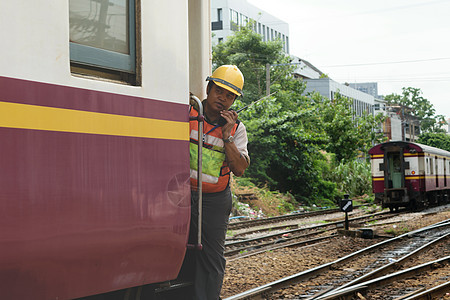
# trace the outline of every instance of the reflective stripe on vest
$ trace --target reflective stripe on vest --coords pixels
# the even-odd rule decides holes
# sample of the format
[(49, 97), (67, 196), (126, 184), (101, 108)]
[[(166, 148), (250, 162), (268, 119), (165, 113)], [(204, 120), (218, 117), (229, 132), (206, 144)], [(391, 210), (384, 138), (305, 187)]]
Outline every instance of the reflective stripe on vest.
[[(204, 181), (213, 183), (217, 183), (220, 175), (221, 168), (225, 159), (225, 151), (222, 140), (212, 136), (206, 135), (203, 142), (210, 147), (203, 147), (202, 152), (203, 159), (202, 160), (202, 173), (205, 174), (210, 175), (209, 179)], [(198, 167), (197, 163), (198, 161), (198, 146), (197, 142), (198, 132), (197, 130), (191, 130), (190, 139), (191, 137), (190, 150), (190, 168), (197, 171)]]
[[(223, 191), (228, 185), (230, 175), (230, 171), (225, 161), (225, 152), (224, 143), (222, 139), (222, 132), (221, 128), (208, 123), (204, 122), (203, 146), (202, 153), (202, 183), (203, 192), (210, 193)], [(197, 185), (198, 171), (198, 158), (198, 122), (194, 120), (190, 120), (190, 166), (191, 188), (196, 189)], [(190, 116), (197, 116), (198, 112), (194, 109), (191, 109)], [(235, 124), (230, 135), (234, 135), (238, 124)]]

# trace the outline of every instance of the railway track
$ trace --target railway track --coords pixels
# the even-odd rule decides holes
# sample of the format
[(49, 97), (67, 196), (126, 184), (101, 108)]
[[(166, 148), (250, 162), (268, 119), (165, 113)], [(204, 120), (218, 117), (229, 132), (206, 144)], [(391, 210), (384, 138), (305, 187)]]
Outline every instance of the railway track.
[[(264, 225), (276, 223), (286, 221), (301, 219), (314, 216), (321, 215), (325, 215), (340, 212), (340, 209), (336, 208), (337, 209), (330, 209), (298, 213), (285, 215), (266, 218), (234, 222), (231, 222), (228, 226), (228, 230), (235, 230), (254, 227)], [(367, 205), (358, 205), (353, 207), (356, 209)]]
[[(433, 288), (427, 287), (427, 291), (421, 291), (420, 288), (404, 286), (399, 286), (395, 292), (397, 296), (408, 297), (427, 297), (419, 294), (434, 293), (431, 295), (438, 295), (444, 291), (448, 291), (449, 271), (449, 265), (450, 261), (448, 243), (450, 232), (450, 220), (410, 232), (371, 246), (336, 260), (275, 281), (228, 298), (228, 300), (241, 299), (280, 299), (286, 292), (287, 287), (291, 292), (286, 293), (296, 295), (296, 299), (354, 299), (355, 294), (360, 293), (360, 300), (363, 294), (376, 295), (378, 289), (382, 289), (379, 293), (386, 293), (384, 289), (387, 284), (390, 288), (405, 278), (417, 276), (418, 273), (425, 277), (428, 272), (442, 272), (441, 282), (436, 282)], [(424, 298), (403, 298), (407, 299), (426, 299)]]
[[(302, 227), (298, 224), (288, 226), (284, 225), (259, 229), (241, 233), (234, 238), (242, 237), (242, 240), (227, 241), (225, 244), (225, 256), (229, 258), (237, 258), (257, 254), (263, 251), (271, 250), (282, 247), (288, 247), (313, 244), (328, 239), (335, 238), (339, 225), (343, 225), (344, 219), (339, 220), (317, 225)], [(352, 218), (348, 219), (351, 226), (355, 226), (363, 224), (369, 221), (373, 222), (387, 218), (391, 218), (399, 215), (386, 212), (380, 212)], [(245, 238), (246, 235), (253, 235), (249, 238)], [(253, 237), (254, 234), (259, 236)]]

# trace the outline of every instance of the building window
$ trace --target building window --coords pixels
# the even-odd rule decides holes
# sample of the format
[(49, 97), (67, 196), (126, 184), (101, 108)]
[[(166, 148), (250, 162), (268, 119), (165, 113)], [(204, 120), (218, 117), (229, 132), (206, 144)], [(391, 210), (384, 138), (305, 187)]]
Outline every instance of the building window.
[(267, 41), (266, 34), (266, 29), (265, 25), (262, 25), (263, 31), (262, 29), (263, 39), (264, 42)]
[(232, 11), (232, 21), (237, 25), (239, 25), (239, 15), (237, 11)]
[(223, 42), (223, 38), (218, 38), (218, 42), (219, 44)]
[(235, 10), (230, 9), (230, 26), (231, 30), (235, 31), (239, 30), (239, 26), (238, 28), (239, 22), (239, 16), (238, 12), (234, 11)]
[(248, 22), (248, 17), (247, 16), (243, 16), (243, 21), (242, 26), (247, 26)]
[(217, 11), (217, 21), (220, 21), (218, 22), (222, 21), (222, 8), (218, 8)]
[(71, 65), (123, 72), (130, 74), (136, 74), (136, 50), (135, 31), (136, 25), (135, 4), (135, 0), (69, 0), (70, 45), (70, 55)]

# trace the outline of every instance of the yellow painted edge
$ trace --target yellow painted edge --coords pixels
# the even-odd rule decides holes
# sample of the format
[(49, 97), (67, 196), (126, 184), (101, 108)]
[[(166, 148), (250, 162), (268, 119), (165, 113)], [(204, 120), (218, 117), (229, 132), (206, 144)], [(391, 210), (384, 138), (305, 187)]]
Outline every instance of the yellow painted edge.
[[(409, 157), (420, 156), (424, 156), (424, 153), (404, 153), (404, 156)], [(371, 155), (371, 158), (383, 158), (384, 156), (384, 154), (378, 154), (374, 155)]]
[(177, 140), (189, 140), (189, 122), (184, 122), (172, 121), (120, 115), (58, 108), (5, 102), (0, 102), (0, 127), (66, 132), (121, 136), (164, 139)]
[(423, 153), (404, 153), (404, 156), (412, 157), (413, 156), (423, 156)]
[[(434, 179), (437, 177), (435, 176), (425, 176), (421, 175), (419, 176), (405, 176), (405, 179), (408, 180), (426, 179)], [(377, 178), (372, 178), (373, 181), (384, 181), (384, 177), (375, 177)], [(438, 178), (442, 179), (446, 177), (444, 176), (438, 176)]]
[(405, 179), (408, 180), (414, 180), (421, 179), (425, 179), (425, 176), (405, 176)]

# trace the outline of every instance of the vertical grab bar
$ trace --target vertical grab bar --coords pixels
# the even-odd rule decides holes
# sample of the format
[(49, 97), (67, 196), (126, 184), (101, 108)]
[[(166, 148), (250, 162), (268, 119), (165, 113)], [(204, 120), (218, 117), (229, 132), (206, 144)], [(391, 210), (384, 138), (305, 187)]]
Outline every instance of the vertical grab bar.
[(202, 239), (201, 235), (202, 231), (202, 159), (203, 137), (203, 123), (204, 119), (203, 108), (202, 102), (196, 96), (191, 94), (190, 98), (196, 101), (198, 105), (198, 115), (196, 119), (198, 122), (198, 164), (197, 177), (198, 185), (197, 183), (198, 201), (198, 224), (197, 243), (198, 244), (194, 245), (195, 249), (200, 250), (202, 249)]

